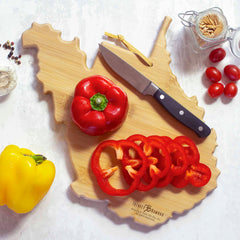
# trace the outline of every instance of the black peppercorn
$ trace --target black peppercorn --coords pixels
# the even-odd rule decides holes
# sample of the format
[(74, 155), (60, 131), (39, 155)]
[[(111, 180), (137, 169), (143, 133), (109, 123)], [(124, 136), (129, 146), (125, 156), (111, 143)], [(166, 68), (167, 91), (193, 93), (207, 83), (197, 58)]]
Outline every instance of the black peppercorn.
[(14, 56), (14, 51), (15, 49), (14, 44), (15, 44), (12, 40), (11, 43), (8, 39), (3, 45), (1, 44), (0, 43), (0, 47), (2, 47), (6, 50), (10, 50), (10, 51), (7, 56), (8, 58), (9, 59), (14, 60), (15, 63), (19, 65), (20, 63), (21, 65), (21, 61), (17, 60), (22, 57), (20, 56), (22, 55), (16, 56)]
[(13, 54), (13, 52), (11, 52), (8, 54), (8, 58), (11, 58)]

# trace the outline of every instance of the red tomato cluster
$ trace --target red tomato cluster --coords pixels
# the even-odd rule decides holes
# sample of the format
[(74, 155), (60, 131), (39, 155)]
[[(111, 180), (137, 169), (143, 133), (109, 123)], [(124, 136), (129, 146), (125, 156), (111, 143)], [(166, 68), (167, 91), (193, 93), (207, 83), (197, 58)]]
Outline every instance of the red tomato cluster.
[[(236, 65), (230, 64), (226, 66), (225, 65), (224, 72), (225, 75), (231, 82), (225, 85), (225, 87), (222, 83), (218, 82), (222, 79), (222, 73), (215, 67), (208, 67), (205, 72), (206, 77), (212, 82), (212, 83), (208, 89), (208, 94), (213, 98), (219, 97), (220, 95), (224, 94), (226, 97), (231, 98), (235, 97), (238, 91), (238, 87), (237, 87), (236, 83), (240, 78), (240, 70)], [(223, 60), (226, 55), (226, 54), (225, 50), (221, 48), (217, 48), (212, 51), (209, 55), (210, 62), (211, 61), (215, 63), (220, 61)]]
[[(211, 171), (209, 167), (202, 163), (200, 163), (200, 157), (198, 149), (194, 142), (189, 138), (185, 136), (179, 136), (173, 139), (166, 136), (160, 136), (154, 135), (146, 137), (139, 134), (131, 136), (125, 140), (113, 141), (115, 140), (108, 140), (100, 143), (93, 153), (91, 160), (91, 167), (99, 185), (104, 192), (113, 196), (122, 196), (130, 194), (135, 190), (144, 191), (148, 191), (155, 187), (162, 188), (170, 184), (178, 188), (182, 188), (190, 184), (196, 187), (201, 187), (205, 185), (209, 182), (211, 175)], [(119, 167), (115, 166), (105, 169), (101, 168), (100, 157), (106, 147), (110, 147), (115, 150), (117, 159), (120, 163), (123, 177), (130, 188), (119, 189), (111, 185), (109, 179)]]

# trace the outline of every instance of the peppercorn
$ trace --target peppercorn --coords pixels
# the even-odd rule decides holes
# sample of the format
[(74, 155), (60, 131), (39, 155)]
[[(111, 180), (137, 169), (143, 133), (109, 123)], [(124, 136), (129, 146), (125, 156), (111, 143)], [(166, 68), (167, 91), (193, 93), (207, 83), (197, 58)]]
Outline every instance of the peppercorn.
[(12, 40), (11, 43), (8, 39), (3, 45), (1, 44), (0, 43), (0, 47), (2, 47), (6, 50), (10, 50), (10, 51), (7, 56), (8, 58), (9, 59), (14, 60), (16, 64), (19, 64), (17, 65), (21, 64), (21, 61), (17, 60), (22, 57), (20, 56), (22, 55), (16, 56), (14, 56), (14, 51), (15, 49), (14, 44), (15, 44)]
[(8, 55), (8, 58), (11, 58), (13, 54), (12, 50)]

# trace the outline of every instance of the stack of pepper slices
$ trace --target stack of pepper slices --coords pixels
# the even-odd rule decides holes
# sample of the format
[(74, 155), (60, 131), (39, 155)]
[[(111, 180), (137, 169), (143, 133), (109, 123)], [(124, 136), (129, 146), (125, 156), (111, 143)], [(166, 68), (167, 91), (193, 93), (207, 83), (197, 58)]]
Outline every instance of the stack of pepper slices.
[[(104, 192), (112, 196), (125, 196), (137, 190), (142, 191), (148, 191), (155, 187), (162, 188), (170, 184), (178, 188), (182, 188), (190, 184), (196, 187), (201, 187), (205, 185), (209, 182), (211, 175), (211, 171), (208, 166), (199, 162), (200, 158), (199, 152), (194, 142), (189, 138), (185, 136), (179, 136), (173, 139), (166, 136), (159, 136), (155, 135), (146, 137), (139, 134), (131, 136), (125, 140), (108, 140), (104, 141), (98, 145), (93, 154), (91, 160), (91, 167), (99, 185)], [(101, 166), (105, 158), (102, 159), (102, 153), (109, 147), (115, 150), (116, 158), (121, 164), (104, 170)], [(110, 179), (119, 168), (124, 179), (127, 184), (127, 188), (116, 188), (110, 183)]]

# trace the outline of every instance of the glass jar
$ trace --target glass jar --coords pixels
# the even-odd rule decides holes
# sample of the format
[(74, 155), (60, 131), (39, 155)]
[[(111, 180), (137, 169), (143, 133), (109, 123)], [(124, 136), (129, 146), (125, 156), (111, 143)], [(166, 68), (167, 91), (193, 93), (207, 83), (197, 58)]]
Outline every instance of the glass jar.
[(182, 24), (188, 29), (189, 29), (193, 40), (193, 47), (196, 51), (209, 48), (214, 46), (219, 45), (229, 40), (231, 49), (234, 55), (240, 58), (240, 28), (234, 29), (229, 27), (227, 20), (223, 13), (221, 9), (217, 7), (212, 8), (208, 9), (201, 12), (192, 11), (188, 11), (184, 13), (179, 13), (178, 15), (181, 20)]

